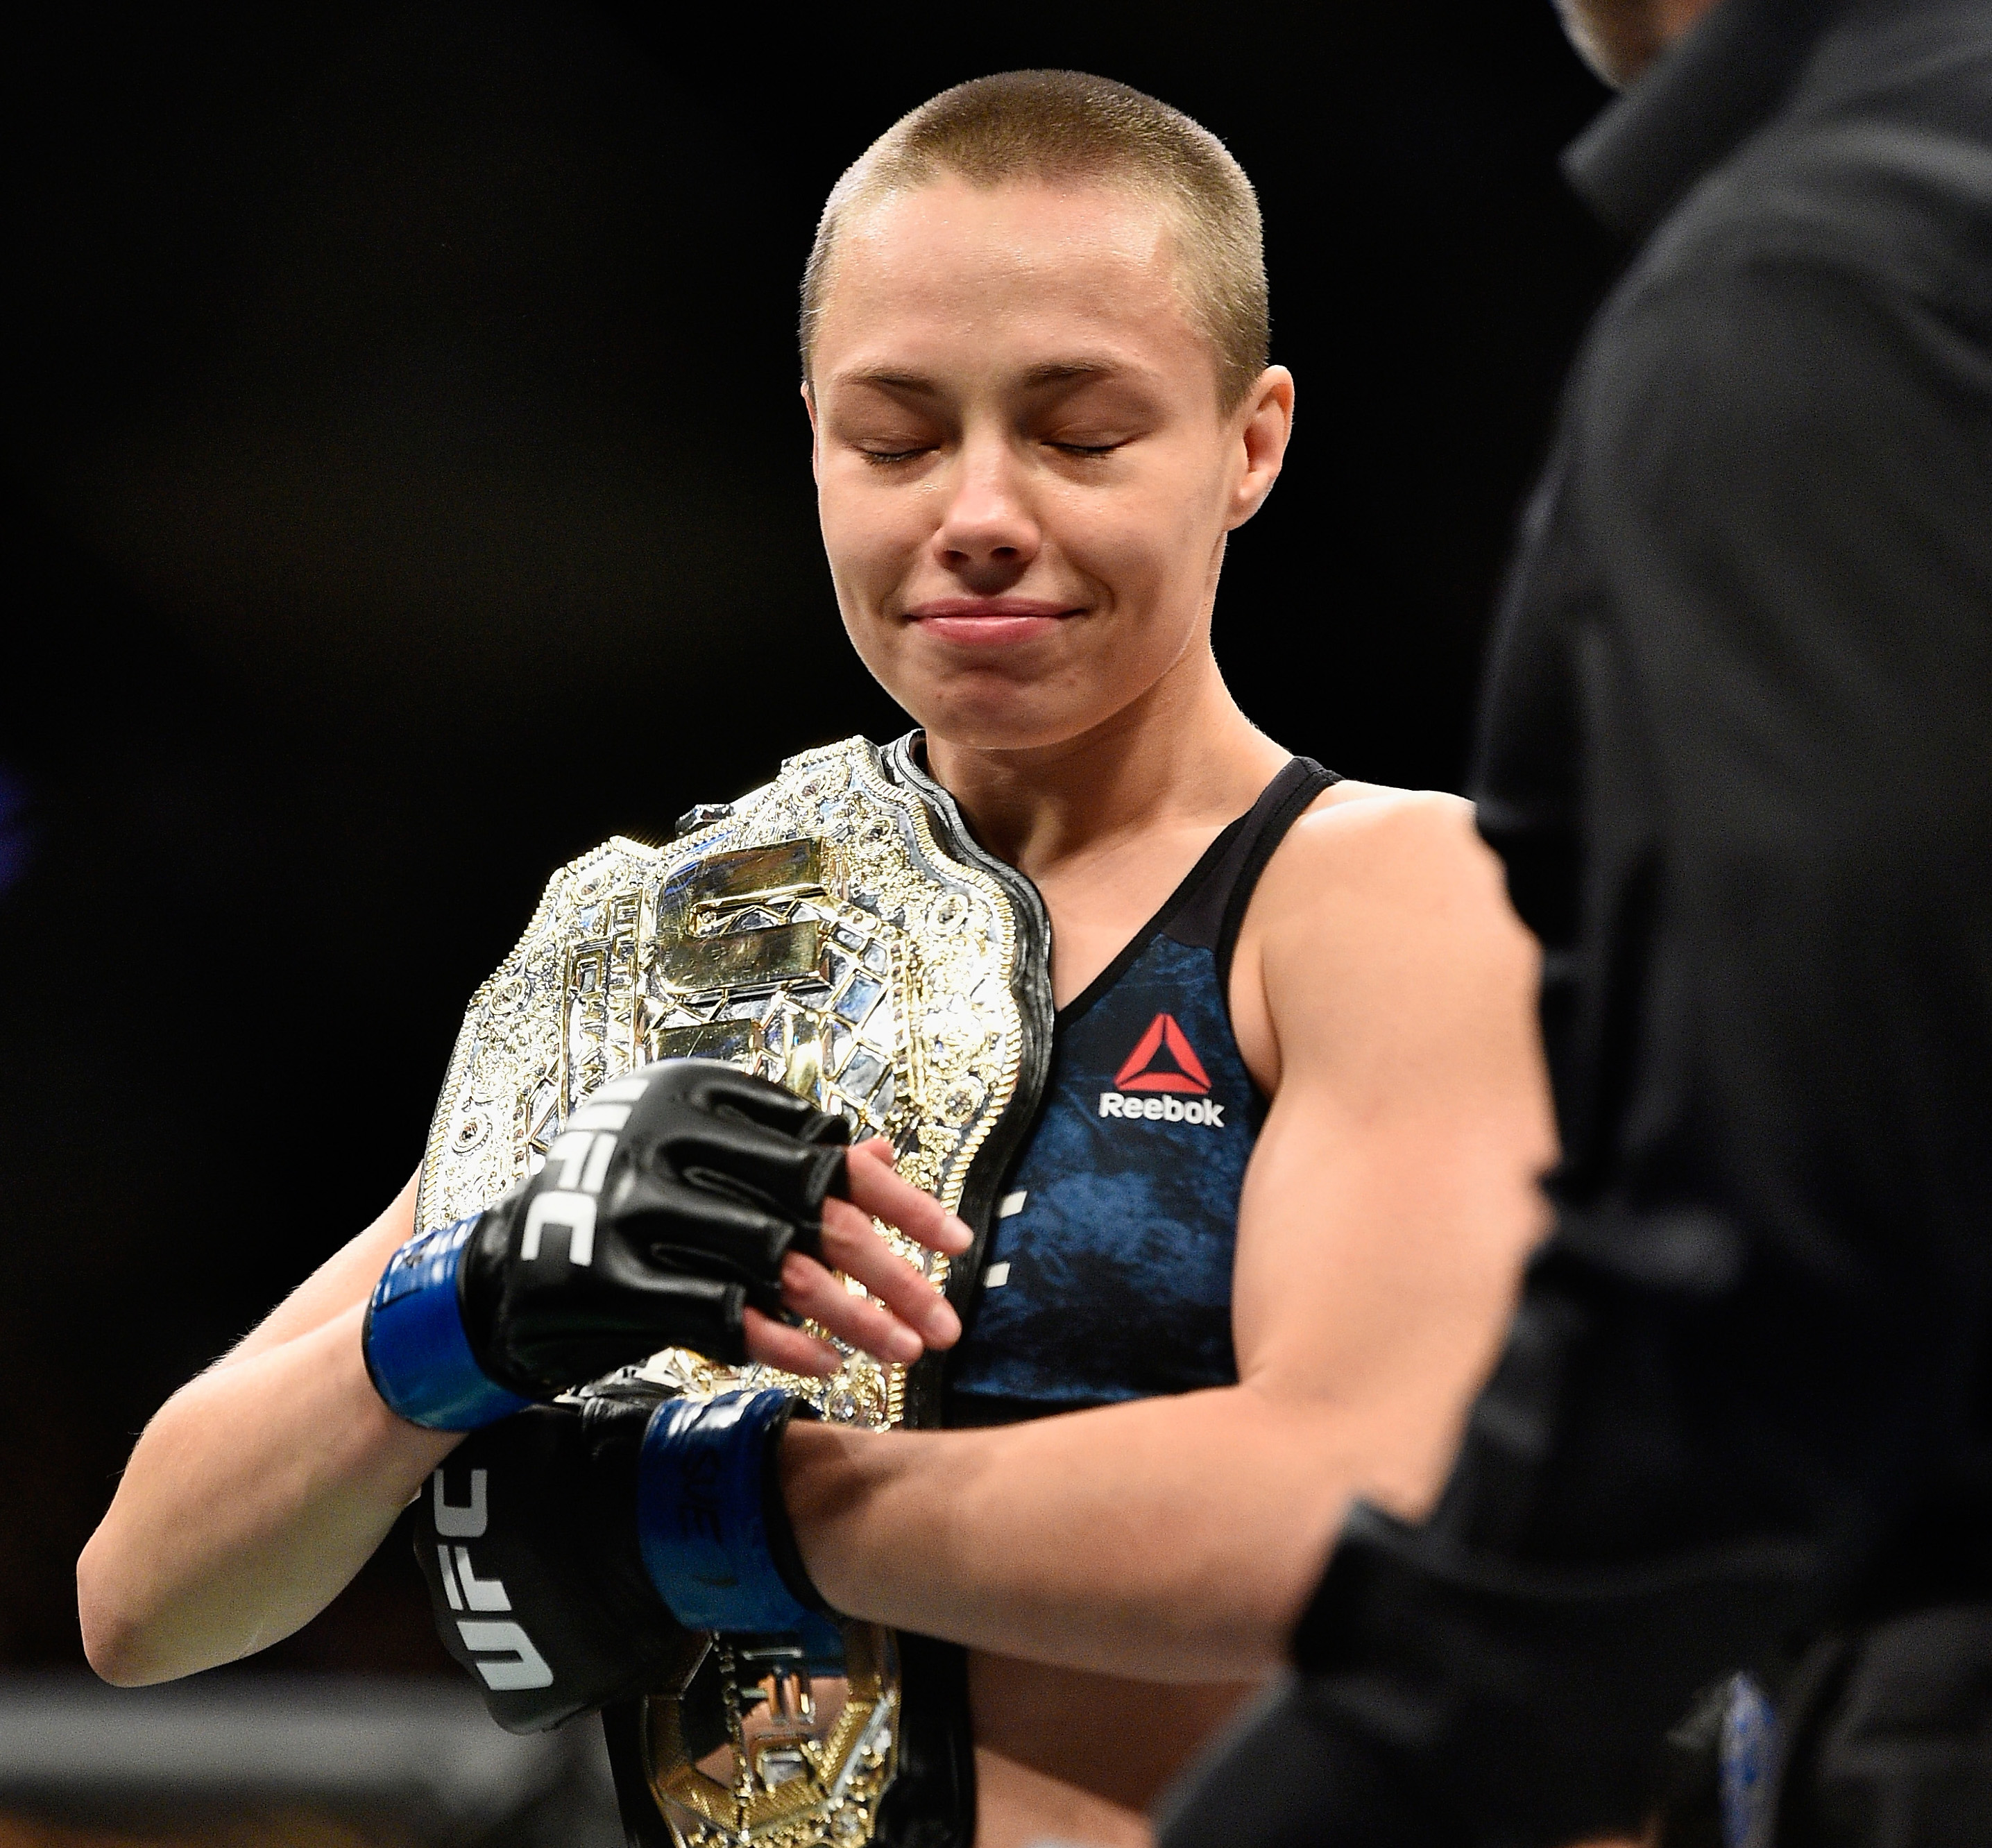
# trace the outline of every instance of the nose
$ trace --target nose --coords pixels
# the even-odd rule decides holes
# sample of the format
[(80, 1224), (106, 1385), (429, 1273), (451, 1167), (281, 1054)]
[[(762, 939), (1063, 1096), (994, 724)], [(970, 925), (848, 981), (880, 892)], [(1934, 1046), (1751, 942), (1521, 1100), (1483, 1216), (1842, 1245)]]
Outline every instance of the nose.
[(995, 431), (969, 433), (957, 451), (950, 490), (932, 544), (937, 561), (981, 595), (1000, 592), (1015, 582), (1037, 555), (1042, 540), (1039, 524), (1030, 508), (1019, 463), (1009, 442)]

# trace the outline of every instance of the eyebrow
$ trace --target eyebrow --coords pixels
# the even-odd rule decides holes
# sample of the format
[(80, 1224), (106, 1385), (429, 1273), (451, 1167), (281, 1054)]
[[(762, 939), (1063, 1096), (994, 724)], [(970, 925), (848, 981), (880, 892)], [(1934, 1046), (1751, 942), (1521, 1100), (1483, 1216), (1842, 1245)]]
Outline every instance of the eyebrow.
[[(1025, 370), (1020, 381), (1027, 390), (1073, 380), (1114, 376), (1129, 370), (1125, 366), (1104, 360), (1070, 360), (1045, 362)], [(926, 375), (882, 367), (861, 368), (833, 374), (834, 382), (841, 384), (870, 385), (916, 395), (934, 395), (940, 387)]]
[(1048, 362), (1027, 370), (1022, 381), (1028, 387), (1079, 379), (1110, 376), (1126, 368), (1103, 361), (1073, 360)]

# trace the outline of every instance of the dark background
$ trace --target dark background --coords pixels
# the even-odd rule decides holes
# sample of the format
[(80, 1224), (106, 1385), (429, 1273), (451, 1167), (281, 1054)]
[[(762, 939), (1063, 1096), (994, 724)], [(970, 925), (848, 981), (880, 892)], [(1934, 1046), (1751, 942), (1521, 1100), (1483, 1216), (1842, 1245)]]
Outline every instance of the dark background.
[[(938, 87), (993, 69), (1049, 63), (1094, 69), (1159, 94), (1223, 135), (1260, 186), (1267, 217), (1277, 354), (1300, 379), (1298, 445), (1267, 511), (1235, 540), (1218, 609), (1217, 653), (1243, 705), (1281, 741), (1366, 779), (1458, 788), (1490, 598), (1561, 370), (1608, 257), (1556, 177), (1554, 155), (1603, 99), (1560, 39), (1547, 0), (1455, 0), (1302, 9), (1074, 4), (801, 12), (573, 5), (325, 5), (269, 9), (49, 8), (11, 46), (15, 362), (4, 482), (9, 615), (0, 687), (0, 1666), (78, 1661), (70, 1569), (137, 1430), (162, 1397), (387, 1202), (412, 1168), (463, 1000), (510, 945), (550, 868), (615, 830), (657, 834), (691, 801), (735, 794), (803, 745), (902, 723), (846, 650), (817, 543), (792, 337), (796, 281), (824, 193), (872, 136)], [(404, 1546), (391, 1541), (356, 1586), (274, 1659), (295, 1667), (440, 1667)]]

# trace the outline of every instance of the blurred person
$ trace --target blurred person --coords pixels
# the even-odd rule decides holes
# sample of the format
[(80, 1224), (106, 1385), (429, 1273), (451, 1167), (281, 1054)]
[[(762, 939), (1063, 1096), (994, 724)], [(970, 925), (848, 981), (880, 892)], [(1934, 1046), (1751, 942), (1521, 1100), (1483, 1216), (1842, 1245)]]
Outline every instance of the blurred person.
[[(728, 1576), (783, 1600), (961, 1645), (973, 1768), (916, 1827), (998, 1848), (1059, 1833), (1102, 1844), (1145, 1841), (1144, 1806), (1271, 1669), (1353, 1493), (1414, 1502), (1434, 1492), (1542, 1221), (1535, 1180), (1554, 1151), (1532, 1013), (1537, 967), (1464, 803), (1339, 779), (1257, 731), (1227, 692), (1211, 648), (1212, 609), (1229, 534), (1257, 513), (1279, 475), (1292, 423), (1294, 382), (1269, 356), (1259, 211), (1243, 171), (1206, 131), (1138, 92), (1074, 73), (1020, 73), (962, 86), (916, 111), (871, 148), (831, 196), (806, 279), (802, 356), (823, 533), (844, 625), (865, 663), (922, 728), (920, 757), (989, 851), (1032, 881), (1052, 920), (1052, 1069), (946, 1379), (945, 1430), (872, 1431), (789, 1420), (774, 1393), (724, 1409), (668, 1406), (549, 1471), (507, 1608), (541, 1640), (548, 1711), (595, 1705), (688, 1608), (680, 1585), (635, 1561), (660, 1448), (756, 1485)], [(515, 1203), (412, 1242), (411, 1192), (153, 1420), (79, 1569), (85, 1638), (100, 1672), (132, 1683), (187, 1673), (274, 1642), (333, 1597), (470, 1424), (497, 1446), (558, 1422), (506, 1413), (657, 1346), (707, 1280), (634, 1254), (615, 1301), (537, 1283)], [(747, 1308), (718, 1337), (800, 1373), (834, 1359), (781, 1309), (898, 1362), (957, 1343), (955, 1314), (865, 1229), (867, 1212), (956, 1256), (969, 1233), (895, 1177), (880, 1144), (844, 1152), (815, 1113), (757, 1080), (655, 1066), (617, 1084), (618, 1161), (686, 1134), (769, 1209), (767, 1250), (787, 1245), (774, 1314)], [(616, 1599), (626, 1650), (595, 1686), (558, 1645), (582, 1603)], [(380, 1333), (410, 1304), (448, 1297), (446, 1342), (408, 1365)], [(689, 1188), (681, 1251), (725, 1243), (725, 1211)], [(883, 1302), (842, 1296), (827, 1265), (863, 1281)], [(595, 1239), (621, 1237), (606, 1203)]]
[(1742, 1848), (1920, 1848), (1992, 1840), (1992, 7), (1943, 0), (1564, 0), (1574, 36), (1627, 94), (1570, 152), (1569, 176), (1605, 223), (1640, 246), (1577, 360), (1549, 469), (1526, 520), (1494, 656), (1477, 778), (1479, 822), (1546, 956), (1542, 1013), (1564, 1153), (1550, 1183), (1557, 1219), (1437, 1510), (1388, 1502), (1354, 1512), (1294, 1639), (1301, 1673), (1173, 1805), (1167, 1844), (1550, 1844), (1642, 1822), (1659, 1785), (1676, 1787), (1657, 1839)]

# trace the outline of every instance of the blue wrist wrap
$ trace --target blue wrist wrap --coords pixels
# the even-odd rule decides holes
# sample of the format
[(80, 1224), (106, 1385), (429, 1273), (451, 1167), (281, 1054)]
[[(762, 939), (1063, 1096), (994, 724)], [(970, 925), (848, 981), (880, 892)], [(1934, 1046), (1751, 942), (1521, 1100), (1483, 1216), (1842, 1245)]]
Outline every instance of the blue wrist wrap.
[(779, 1574), (769, 1544), (762, 1498), (769, 1433), (790, 1403), (790, 1395), (776, 1389), (725, 1393), (708, 1401), (667, 1400), (654, 1413), (644, 1434), (638, 1479), (637, 1514), (642, 1555), (652, 1582), (677, 1619), (688, 1629), (725, 1633), (803, 1633), (831, 1629), (824, 1618), (800, 1602)]
[(401, 1246), (389, 1261), (370, 1301), (363, 1337), (363, 1355), (374, 1387), (392, 1411), (411, 1422), (435, 1429), (469, 1431), (494, 1423), (533, 1403), (490, 1381), (476, 1363), (462, 1323), (457, 1295), (457, 1273), (462, 1253), (481, 1216), (475, 1213), (446, 1226), (418, 1235)]

